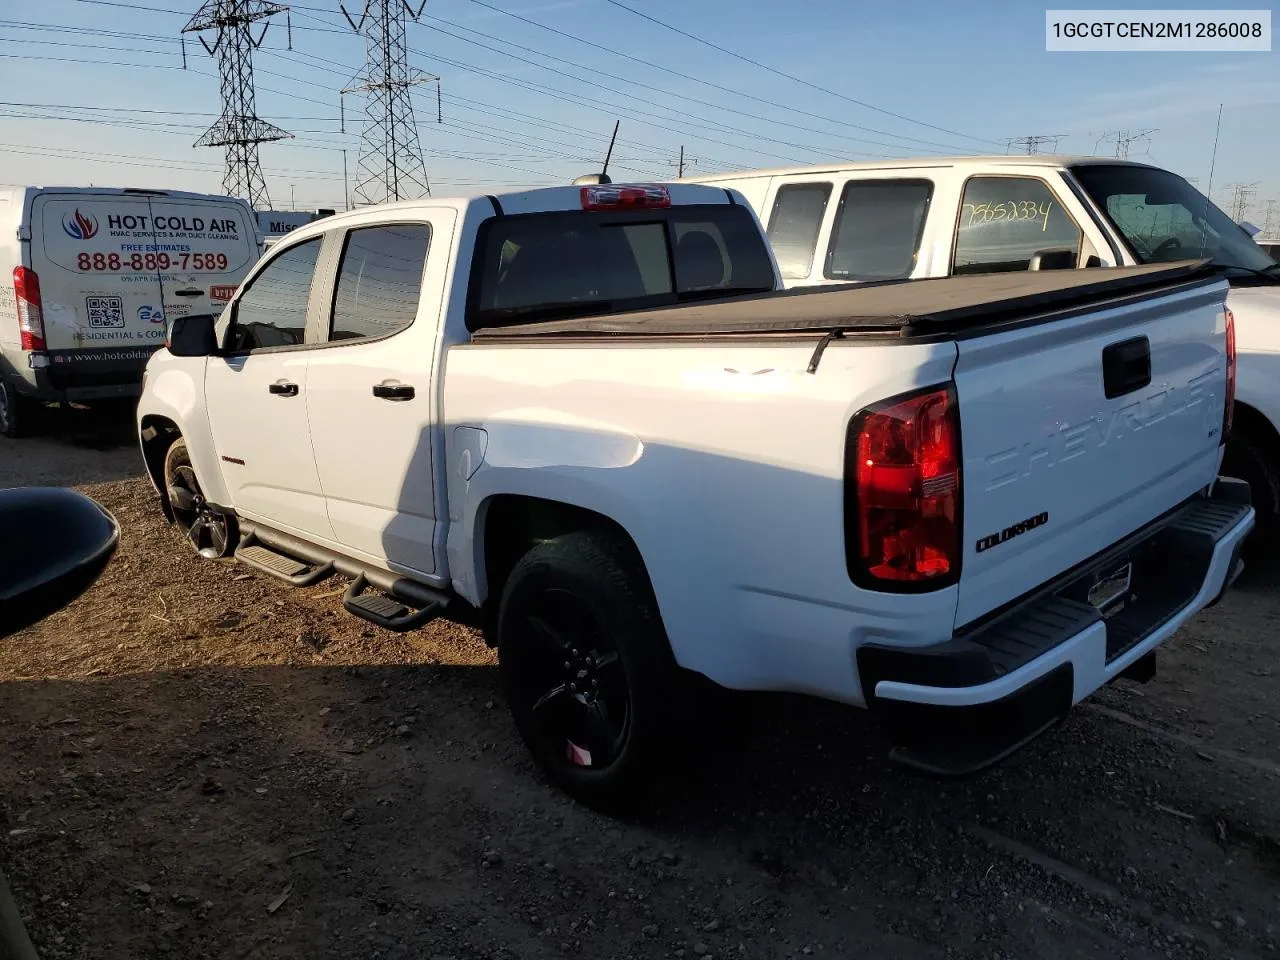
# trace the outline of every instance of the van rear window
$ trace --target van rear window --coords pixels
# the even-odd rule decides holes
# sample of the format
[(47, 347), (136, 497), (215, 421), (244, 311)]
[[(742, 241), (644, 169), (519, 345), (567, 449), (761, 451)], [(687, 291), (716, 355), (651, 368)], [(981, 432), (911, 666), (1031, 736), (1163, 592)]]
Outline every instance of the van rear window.
[(663, 209), (610, 213), (582, 211), (521, 215), (491, 220), (482, 227), (473, 277), (473, 296), (467, 327), (472, 330), (506, 324), (577, 317), (774, 290), (775, 278), (767, 245), (748, 209), (735, 205), (693, 205)]

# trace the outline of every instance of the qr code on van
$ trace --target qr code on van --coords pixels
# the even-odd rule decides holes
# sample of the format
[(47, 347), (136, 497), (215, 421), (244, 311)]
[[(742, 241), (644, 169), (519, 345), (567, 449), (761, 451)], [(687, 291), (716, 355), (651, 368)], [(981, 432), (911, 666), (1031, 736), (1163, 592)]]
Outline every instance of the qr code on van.
[(91, 296), (86, 298), (88, 322), (91, 328), (122, 328), (125, 324), (122, 298), (116, 297)]

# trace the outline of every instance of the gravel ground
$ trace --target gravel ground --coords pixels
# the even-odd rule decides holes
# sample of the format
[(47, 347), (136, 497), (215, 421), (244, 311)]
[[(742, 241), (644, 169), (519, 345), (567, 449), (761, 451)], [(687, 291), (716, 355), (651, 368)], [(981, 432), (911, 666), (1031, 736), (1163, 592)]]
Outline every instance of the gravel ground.
[(0, 857), (42, 958), (501, 958), (580, 957), (1263, 958), (1280, 951), (1280, 685), (1276, 671), (1280, 576), (1260, 571), (1169, 643), (1155, 681), (1103, 690), (1064, 724), (995, 770), (961, 782), (932, 782), (888, 768), (878, 735), (855, 711), (786, 697), (744, 697), (733, 718), (746, 734), (726, 741), (696, 729), (704, 759), (642, 821), (611, 821), (571, 803), (546, 785), (524, 754), (500, 698), (492, 655), (470, 629), (443, 621), (410, 636), (387, 635), (341, 612), (338, 580), (295, 591), (232, 564), (199, 562), (163, 522), (126, 426), (77, 416), (58, 424), (55, 438), (0, 443), (0, 485), (73, 484), (106, 504), (123, 524), (121, 550), (101, 580), (81, 601), (0, 647)]

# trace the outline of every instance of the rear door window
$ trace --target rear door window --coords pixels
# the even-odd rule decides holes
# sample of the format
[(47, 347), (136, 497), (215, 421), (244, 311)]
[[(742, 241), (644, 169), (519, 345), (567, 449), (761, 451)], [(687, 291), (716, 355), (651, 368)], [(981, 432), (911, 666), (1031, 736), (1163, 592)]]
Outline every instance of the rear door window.
[(823, 275), (829, 279), (852, 281), (872, 281), (907, 278), (914, 269), (933, 190), (932, 181), (915, 179), (873, 179), (846, 182), (837, 208)]
[(360, 228), (350, 231), (346, 239), (335, 290), (329, 341), (345, 341), (390, 336), (410, 326), (416, 317), (430, 235), (429, 224), (417, 223)]
[(308, 305), (315, 268), (323, 237), (315, 237), (282, 251), (248, 283), (236, 304), (233, 321), (228, 334), (228, 351), (239, 352), (274, 347), (299, 345), (304, 343)]
[(560, 319), (775, 289), (775, 276), (768, 248), (750, 211), (739, 205), (696, 205), (613, 214), (590, 211), (519, 215), (494, 219), (483, 225), (478, 242), (468, 323), (470, 329), (538, 319)]
[(771, 213), (767, 232), (783, 279), (806, 279), (811, 271), (817, 241), (832, 189), (831, 183), (797, 183), (784, 185), (778, 189)]
[(1027, 270), (1034, 254), (1052, 250), (1068, 253), (1072, 267), (1077, 263), (1081, 247), (1082, 232), (1045, 182), (1034, 177), (972, 177), (965, 184), (955, 241), (952, 272), (956, 274), (1003, 272)]

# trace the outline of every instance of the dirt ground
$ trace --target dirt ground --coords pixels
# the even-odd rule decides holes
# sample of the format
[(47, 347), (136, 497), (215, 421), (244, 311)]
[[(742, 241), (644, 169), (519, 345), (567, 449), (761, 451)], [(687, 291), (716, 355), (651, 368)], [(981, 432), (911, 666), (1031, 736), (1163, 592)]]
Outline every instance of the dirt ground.
[(0, 444), (0, 487), (42, 482), (77, 486), (111, 508), (124, 527), (120, 551), (99, 583), (72, 607), (0, 646), (0, 858), (42, 958), (424, 958), (915, 958), (1268, 958), (1280, 951), (1280, 576), (1258, 570), (1220, 606), (1201, 616), (1166, 646), (1155, 681), (1103, 690), (1061, 726), (995, 770), (961, 782), (933, 782), (889, 768), (876, 732), (853, 710), (790, 698), (745, 697), (738, 720), (753, 732), (728, 744), (698, 744), (706, 760), (640, 822), (613, 821), (572, 804), (544, 783), (519, 744), (499, 695), (492, 655), (472, 631), (446, 622), (404, 637), (383, 633), (341, 612), (339, 580), (295, 591), (232, 564), (200, 562), (163, 522), (126, 426), (79, 417), (60, 425), (57, 437)]

